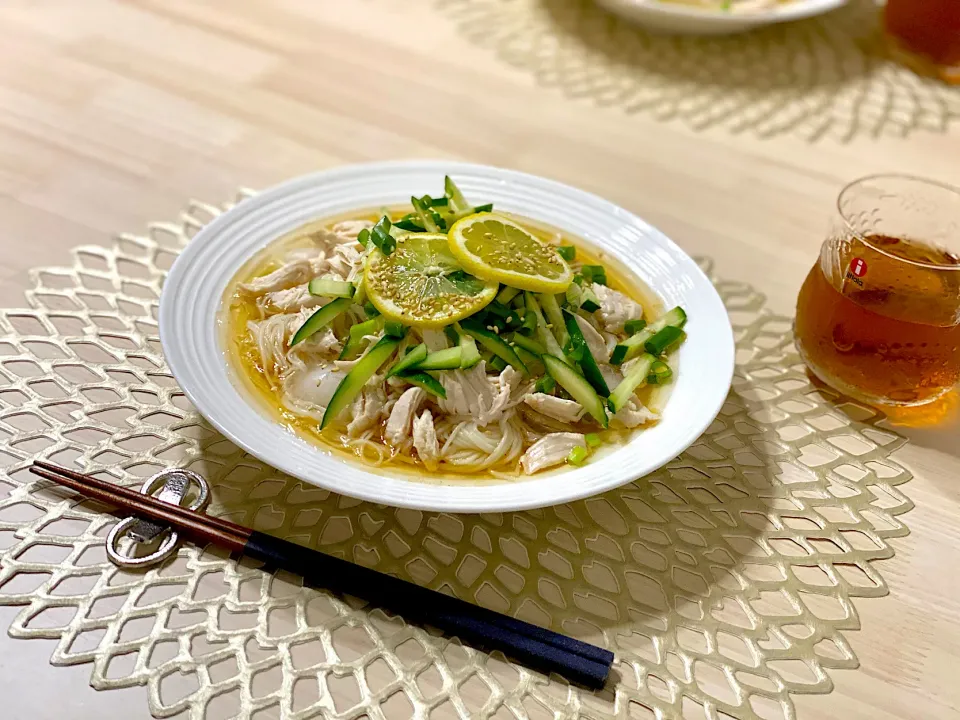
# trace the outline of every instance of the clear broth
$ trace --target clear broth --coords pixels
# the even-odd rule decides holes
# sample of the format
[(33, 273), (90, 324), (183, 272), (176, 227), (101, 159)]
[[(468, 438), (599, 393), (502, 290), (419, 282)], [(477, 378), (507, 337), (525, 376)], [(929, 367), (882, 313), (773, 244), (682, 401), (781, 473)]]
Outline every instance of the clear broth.
[[(279, 388), (274, 387), (262, 370), (258, 350), (247, 330), (247, 321), (262, 318), (255, 300), (241, 297), (236, 291), (238, 285), (276, 269), (284, 255), (292, 250), (311, 246), (310, 232), (346, 220), (376, 220), (386, 213), (395, 221), (410, 210), (404, 207), (354, 211), (309, 222), (272, 242), (245, 263), (231, 281), (223, 298), (220, 322), (221, 341), (236, 383), (254, 400), (256, 405), (289, 430), (339, 458), (361, 463), (369, 470), (388, 469), (391, 474), (402, 473), (431, 484), (501, 483), (506, 476), (517, 479), (522, 477), (516, 460), (501, 465), (479, 470), (442, 464), (440, 472), (424, 473), (422, 464), (414, 457), (396, 453), (379, 466), (362, 457), (356, 449), (343, 443), (339, 432), (331, 427), (321, 432), (316, 420), (293, 414), (282, 405)], [(567, 244), (576, 246), (578, 263), (603, 265), (607, 271), (608, 285), (630, 297), (642, 306), (646, 317), (658, 317), (664, 310), (659, 298), (634, 277), (627, 283), (628, 274), (621, 265), (606, 253), (590, 246), (583, 240), (545, 224), (514, 214), (503, 213), (513, 218), (544, 241), (553, 244)], [(604, 442), (593, 458), (609, 453), (644, 429), (608, 430), (601, 433)], [(648, 386), (640, 391), (639, 398), (648, 407), (661, 412), (673, 383), (661, 386)], [(581, 429), (587, 432), (596, 432), (596, 427), (584, 425)], [(546, 472), (563, 471), (566, 465)]]

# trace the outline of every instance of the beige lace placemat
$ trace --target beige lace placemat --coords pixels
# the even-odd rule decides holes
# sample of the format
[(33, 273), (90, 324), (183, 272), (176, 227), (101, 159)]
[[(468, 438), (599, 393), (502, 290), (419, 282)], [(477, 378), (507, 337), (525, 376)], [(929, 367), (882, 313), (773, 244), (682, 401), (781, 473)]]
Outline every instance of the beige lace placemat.
[(591, 0), (434, 0), (436, 6), (448, 12), (466, 37), (496, 52), (506, 62), (531, 73), (541, 84), (558, 88), (568, 95), (700, 129), (716, 126), (766, 137), (790, 133), (810, 140), (829, 137), (845, 141), (859, 135), (903, 135), (918, 130), (945, 132), (960, 125), (960, 88), (921, 78), (890, 59), (879, 25), (877, 0), (852, 0), (842, 9), (817, 18), (764, 28), (747, 34), (711, 38), (654, 35), (600, 8)]
[[(853, 597), (882, 596), (888, 590), (872, 561), (893, 555), (888, 539), (908, 533), (897, 517), (911, 506), (896, 487), (910, 476), (888, 456), (904, 440), (877, 426), (871, 410), (831, 401), (810, 385), (791, 347), (790, 320), (764, 310), (764, 298), (746, 284), (717, 282), (737, 330), (738, 362), (734, 387), (718, 419), (691, 449), (658, 473), (600, 497), (531, 512), (454, 515), (393, 509), (338, 496), (278, 474), (220, 437), (191, 408), (164, 366), (157, 337), (157, 300), (163, 278), (178, 250), (219, 209), (193, 202), (178, 222), (154, 224), (145, 236), (121, 236), (112, 247), (78, 248), (73, 267), (35, 270), (26, 309), (0, 311), (0, 604), (24, 606), (8, 631), (15, 637), (58, 639), (53, 664), (92, 663), (91, 685), (99, 689), (147, 684), (153, 715), (199, 718), (520, 718), (794, 718), (790, 693), (826, 693), (833, 687), (826, 670), (858, 666), (842, 632), (859, 627)], [(357, 601), (302, 587), (298, 577), (266, 574), (213, 548), (182, 547), (176, 561), (141, 574), (118, 570), (107, 561), (102, 544), (113, 519), (101, 508), (35, 479), (25, 470), (29, 458), (38, 457), (103, 473), (131, 486), (164, 466), (184, 465), (202, 472), (214, 486), (211, 512), (611, 648), (617, 656), (613, 683), (606, 692), (590, 693), (409, 626)]]

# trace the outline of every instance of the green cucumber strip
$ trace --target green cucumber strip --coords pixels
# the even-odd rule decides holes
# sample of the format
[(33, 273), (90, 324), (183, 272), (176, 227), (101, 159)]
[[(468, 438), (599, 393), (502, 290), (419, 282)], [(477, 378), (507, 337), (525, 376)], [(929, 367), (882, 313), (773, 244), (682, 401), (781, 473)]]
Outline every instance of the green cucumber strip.
[(364, 311), (368, 318), (373, 318), (378, 316), (382, 313), (368, 300), (363, 306)]
[(404, 380), (425, 390), (425, 391), (441, 398), (446, 398), (446, 391), (440, 382), (426, 372), (417, 372), (415, 371), (401, 376)]
[(566, 459), (566, 463), (573, 465), (582, 465), (586, 460), (589, 454), (587, 448), (578, 445), (572, 448)]
[(647, 322), (642, 319), (637, 320), (629, 320), (624, 325), (625, 332), (629, 335), (633, 335), (642, 330), (647, 326)]
[(393, 354), (400, 343), (399, 339), (385, 336), (362, 358), (354, 366), (339, 384), (324, 413), (320, 426), (321, 431), (328, 426), (340, 413), (350, 405), (359, 394), (364, 386), (377, 371)]
[(534, 387), (535, 392), (551, 394), (556, 386), (556, 382), (550, 375), (544, 375), (538, 379)]
[(600, 302), (594, 291), (588, 287), (583, 287), (581, 294), (581, 303), (580, 308), (589, 313), (595, 312), (600, 309)]
[(349, 299), (339, 298), (321, 307), (308, 318), (292, 337), (290, 341), (291, 347), (308, 338), (331, 322), (350, 307), (353, 303)]
[(544, 369), (539, 356), (519, 346), (514, 349), (518, 356), (527, 368), (532, 376), (542, 376)]
[(515, 369), (524, 374), (529, 374), (527, 369), (514, 350), (505, 340), (498, 335), (489, 331), (477, 324), (465, 321), (461, 325), (462, 331), (471, 336), (481, 345), (495, 355), (501, 358)]
[(308, 287), (310, 294), (317, 296), (344, 298), (349, 298), (353, 297), (355, 290), (354, 285), (350, 282), (321, 278), (315, 278), (309, 282)]
[(364, 283), (363, 281), (364, 277), (363, 273), (359, 273), (353, 281), (354, 289), (353, 299), (355, 304), (364, 305), (367, 301), (367, 296)]
[(498, 356), (492, 356), (487, 366), (492, 370), (498, 373), (507, 367), (507, 363), (502, 357)]
[(445, 195), (454, 212), (465, 211), (471, 208), (470, 204), (466, 200), (462, 193), (453, 180), (449, 176), (445, 176), (444, 181), (444, 187)]
[(384, 322), (384, 318), (379, 315), (364, 322), (356, 324), (350, 327), (347, 341), (345, 343), (338, 359), (348, 359), (358, 352), (363, 342), (363, 337), (377, 333), (383, 328)]
[(646, 343), (665, 327), (683, 328), (688, 318), (684, 310), (678, 306), (665, 313), (659, 318), (637, 333), (626, 339), (616, 346), (611, 358), (611, 364), (619, 364), (636, 356), (645, 350)]
[(522, 292), (518, 289), (507, 286), (503, 286), (496, 297), (496, 301), (504, 305), (509, 305), (512, 300)]
[(570, 341), (580, 357), (580, 366), (584, 376), (598, 394), (604, 397), (609, 396), (610, 391), (604, 378), (599, 369), (598, 365), (587, 344), (574, 314), (564, 311), (564, 317), (567, 331), (570, 337)]
[(649, 353), (658, 356), (663, 354), (670, 348), (683, 341), (687, 334), (682, 330), (674, 326), (667, 326), (659, 331), (644, 344), (644, 349)]
[(562, 312), (555, 296), (551, 294), (539, 294), (537, 298), (548, 321), (552, 327), (552, 331), (558, 342), (561, 347), (565, 346), (569, 340), (569, 336), (565, 326), (564, 318)]
[(451, 344), (452, 345), (458, 345), (460, 338), (457, 329), (452, 325), (448, 325), (443, 328), (444, 335)]
[(406, 335), (407, 329), (403, 324), (397, 321), (389, 320), (384, 323), (384, 330), (386, 334), (395, 337), (401, 338)]
[(431, 210), (429, 207), (423, 205), (421, 200), (415, 197), (411, 197), (411, 203), (417, 215), (419, 222), (427, 232), (440, 232), (441, 230), (439, 223), (435, 219), (436, 212)]
[(573, 246), (560, 246), (556, 248), (557, 253), (566, 261), (570, 262), (574, 261), (576, 256), (576, 248)]
[(530, 336), (536, 335), (537, 329), (537, 318), (536, 314), (528, 310), (524, 311), (523, 319), (517, 331), (518, 332), (525, 335)]
[(481, 359), (480, 353), (474, 338), (461, 330), (459, 340), (459, 347), (461, 351), (461, 369), (468, 369), (473, 367), (479, 363)]
[(582, 290), (580, 286), (575, 283), (572, 283), (567, 289), (565, 293), (565, 298), (568, 305), (574, 309), (580, 309), (582, 302)]
[(505, 319), (516, 313), (509, 307), (495, 300), (489, 304), (483, 309), (501, 318)]
[(386, 376), (388, 378), (398, 374), (412, 367), (426, 359), (428, 353), (426, 343), (421, 343), (418, 345), (409, 349), (407, 353), (392, 366)]
[(533, 339), (515, 332), (510, 338), (513, 343), (519, 347), (524, 349), (527, 351), (536, 355), (543, 355), (547, 350), (543, 345)]
[(576, 370), (559, 358), (550, 354), (544, 354), (542, 359), (547, 372), (556, 382), (563, 389), (576, 401), (604, 428), (608, 426), (608, 421), (605, 404), (587, 380)]
[(456, 369), (461, 366), (461, 351), (460, 347), (455, 347), (428, 353), (425, 359), (413, 367), (417, 370), (443, 370)]
[(447, 207), (449, 202), (448, 198), (444, 197), (436, 198), (432, 198), (428, 195), (424, 196), (424, 198), (427, 202), (430, 207)]
[(610, 401), (614, 412), (618, 412), (633, 396), (638, 387), (645, 383), (656, 358), (649, 354), (642, 354), (634, 366), (610, 395)]
[(558, 357), (563, 357), (563, 352), (555, 337), (546, 326), (546, 322), (544, 318), (538, 301), (534, 294), (529, 292), (525, 292), (525, 298), (528, 315), (532, 314), (536, 321), (536, 327), (535, 336), (544, 347), (548, 353)]

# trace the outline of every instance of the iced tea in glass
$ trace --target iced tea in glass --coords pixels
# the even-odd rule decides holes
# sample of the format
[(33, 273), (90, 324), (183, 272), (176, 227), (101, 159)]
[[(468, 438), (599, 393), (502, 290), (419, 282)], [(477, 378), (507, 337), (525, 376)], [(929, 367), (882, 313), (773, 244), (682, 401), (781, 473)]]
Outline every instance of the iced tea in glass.
[(894, 54), (909, 66), (924, 74), (935, 75), (951, 83), (960, 83), (960, 0), (887, 0), (884, 18), (886, 34)]
[(822, 246), (820, 257), (802, 286), (798, 300), (795, 328), (798, 349), (811, 371), (829, 385), (853, 397), (873, 404), (920, 405), (935, 400), (960, 382), (960, 189), (910, 176), (884, 175), (865, 178), (848, 185), (840, 194), (830, 237)]

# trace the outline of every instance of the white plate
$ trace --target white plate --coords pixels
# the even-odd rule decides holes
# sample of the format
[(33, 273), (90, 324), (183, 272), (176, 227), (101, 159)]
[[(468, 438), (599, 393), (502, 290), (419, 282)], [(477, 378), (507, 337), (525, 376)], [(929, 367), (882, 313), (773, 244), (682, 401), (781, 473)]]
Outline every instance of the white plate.
[[(393, 506), (457, 512), (504, 511), (546, 506), (594, 495), (640, 478), (675, 458), (696, 440), (717, 415), (731, 384), (735, 349), (727, 313), (714, 287), (689, 256), (656, 229), (625, 210), (598, 197), (550, 180), (491, 167), (435, 161), (366, 164), (295, 178), (245, 201), (208, 224), (190, 243), (175, 262), (164, 285), (160, 309), (160, 333), (165, 357), (179, 384), (201, 414), (233, 442), (270, 465), (310, 483), (344, 494)], [(271, 241), (313, 219), (355, 209), (408, 202), (411, 195), (441, 192), (443, 175), (450, 174), (468, 197), (557, 226), (607, 251), (658, 294), (667, 307), (682, 305), (688, 312), (688, 338), (680, 350), (680, 371), (660, 422), (615, 451), (579, 467), (514, 481), (479, 483), (456, 481), (428, 484), (405, 475), (338, 458), (289, 431), (262, 412), (236, 383), (223, 350), (216, 322), (225, 288), (242, 264)]]
[(637, 23), (654, 32), (701, 35), (723, 35), (740, 33), (762, 26), (807, 18), (828, 12), (846, 4), (847, 0), (796, 0), (762, 11), (734, 11), (714, 10), (655, 0), (596, 0), (600, 5)]

